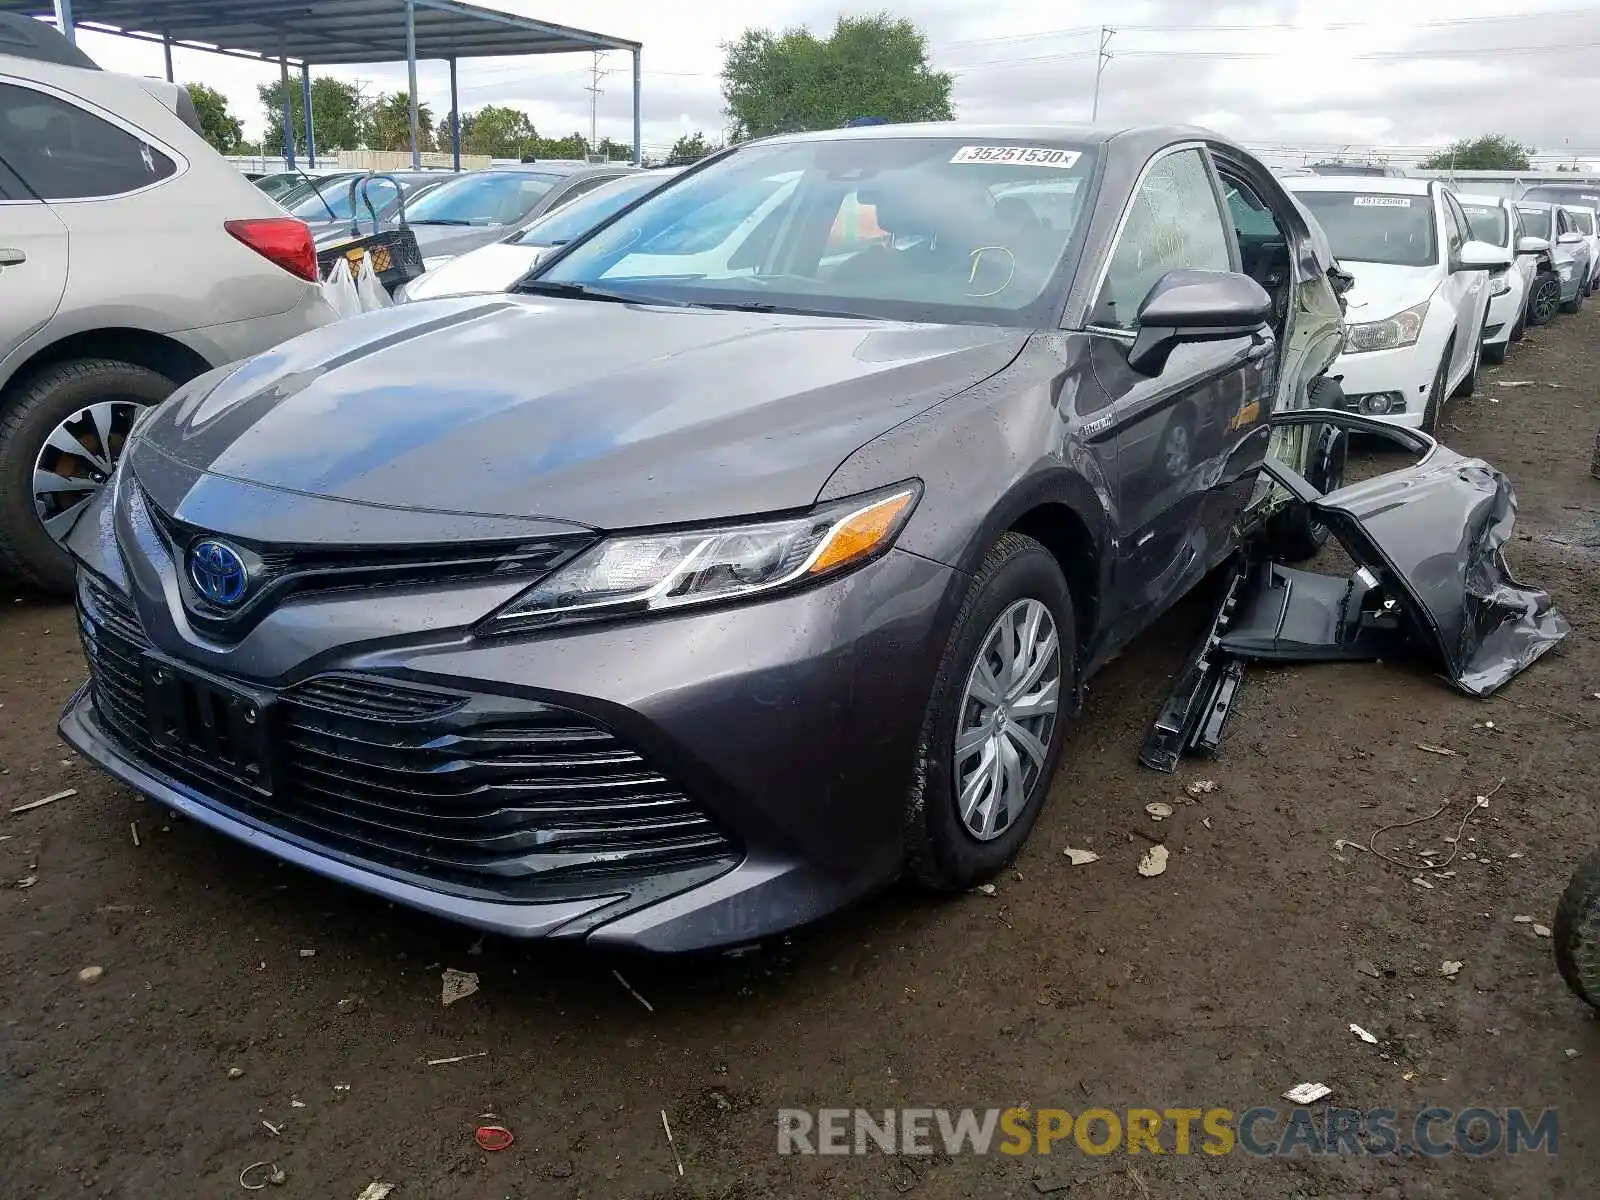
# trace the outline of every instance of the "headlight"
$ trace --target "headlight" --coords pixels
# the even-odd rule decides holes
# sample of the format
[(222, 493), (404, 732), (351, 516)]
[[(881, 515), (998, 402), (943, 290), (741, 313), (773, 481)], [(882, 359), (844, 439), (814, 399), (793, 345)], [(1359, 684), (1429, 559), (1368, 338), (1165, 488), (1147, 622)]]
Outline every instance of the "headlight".
[(1510, 284), (1506, 274), (1502, 273), (1491, 277), (1489, 283), (1489, 296), (1494, 297), (1508, 293), (1510, 289)]
[(640, 614), (747, 597), (802, 585), (863, 565), (891, 547), (920, 496), (920, 484), (913, 482), (883, 492), (825, 505), (803, 516), (693, 530), (613, 537), (602, 541), (507, 604), (489, 620), (488, 629)]
[(1355, 353), (1393, 349), (1414, 345), (1419, 337), (1428, 308), (1428, 301), (1379, 321), (1347, 325), (1346, 340), (1346, 352)]
[(1558, 270), (1560, 277), (1564, 280), (1569, 280), (1573, 277), (1575, 266), (1576, 265), (1569, 261), (1558, 264)]
[(424, 257), (423, 261), (424, 272), (432, 271), (438, 268), (450, 260), (453, 256), (446, 255), (444, 256)]

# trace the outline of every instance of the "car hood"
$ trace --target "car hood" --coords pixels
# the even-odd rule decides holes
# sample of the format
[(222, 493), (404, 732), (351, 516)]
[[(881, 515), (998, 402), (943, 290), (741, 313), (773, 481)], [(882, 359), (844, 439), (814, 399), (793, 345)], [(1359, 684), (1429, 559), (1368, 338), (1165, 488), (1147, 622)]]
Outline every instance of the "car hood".
[(423, 257), (428, 258), (455, 256), (499, 240), (509, 232), (509, 227), (503, 224), (463, 226), (459, 225), (431, 225), (424, 223), (412, 223), (410, 227), (416, 238)]
[(366, 313), (296, 338), (226, 374), (218, 372), (156, 411), (132, 447), (133, 471), (161, 508), (182, 520), (185, 495), (210, 480), (209, 497), (225, 481), (254, 496), (262, 487), (301, 496), (436, 513), (563, 520), (604, 529), (699, 521), (809, 506), (841, 460), (895, 424), (990, 377), (1011, 362), (1027, 340), (1027, 332), (990, 327), (914, 324), (514, 296), (430, 300)]
[(1383, 320), (1431, 298), (1443, 277), (1442, 267), (1416, 267), (1341, 260), (1342, 267), (1355, 277), (1355, 284), (1346, 295), (1348, 321), (1353, 324)]
[(407, 301), (477, 293), (504, 292), (531, 270), (548, 247), (497, 241), (452, 258), (413, 281), (406, 288)]

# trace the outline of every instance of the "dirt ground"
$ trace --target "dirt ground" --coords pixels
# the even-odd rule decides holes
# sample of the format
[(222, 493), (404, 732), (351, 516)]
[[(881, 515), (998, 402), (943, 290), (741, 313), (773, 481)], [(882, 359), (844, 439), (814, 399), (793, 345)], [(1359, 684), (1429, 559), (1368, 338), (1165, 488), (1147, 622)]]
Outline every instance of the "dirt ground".
[[(57, 712), (84, 673), (69, 608), (0, 589), (0, 1196), (241, 1196), (240, 1169), (265, 1160), (287, 1176), (269, 1195), (350, 1200), (375, 1179), (399, 1185), (394, 1197), (919, 1197), (1336, 1198), (1600, 1196), (1600, 1027), (1562, 986), (1545, 941), (1515, 914), (1547, 924), (1571, 866), (1595, 838), (1600, 759), (1600, 484), (1587, 471), (1600, 415), (1600, 310), (1540, 330), (1445, 415), (1444, 439), (1509, 471), (1523, 503), (1512, 564), (1552, 593), (1575, 627), (1568, 641), (1492, 701), (1466, 700), (1414, 663), (1252, 670), (1219, 758), (1164, 778), (1136, 765), (1139, 742), (1197, 626), (1198, 607), (1177, 614), (1094, 682), (1048, 807), (1022, 857), (995, 892), (938, 902), (898, 891), (756, 955), (686, 962), (611, 958), (486, 940), (313, 878), (167, 815), (73, 759), (54, 734)], [(1303, 1081), (1323, 1081), (1348, 1108), (1559, 1108), (1558, 1154), (1265, 1160), (1244, 1155), (1088, 1156), (1068, 1145), (1049, 1156), (778, 1157), (778, 1107), (1252, 1108)], [(1449, 877), (1424, 890), (1407, 871), (1334, 844), (1451, 803), (1443, 816), (1390, 838), (1442, 850), (1470, 803), (1504, 779)], [(1172, 802), (1170, 869), (1154, 880), (1135, 873), (1151, 800)], [(482, 990), (446, 1009), (439, 1000), (443, 966), (478, 972)], [(472, 1133), (487, 1112), (517, 1134), (509, 1150), (484, 1153)], [(10, 808), (71, 786), (77, 795), (22, 815)], [(1100, 862), (1072, 867), (1066, 846), (1096, 848)], [(1183, 785), (1204, 777), (1219, 786), (1189, 805)], [(1367, 1046), (1347, 1029), (1354, 1021), (1381, 1039)], [(661, 1124), (670, 1115), (681, 1178)]]

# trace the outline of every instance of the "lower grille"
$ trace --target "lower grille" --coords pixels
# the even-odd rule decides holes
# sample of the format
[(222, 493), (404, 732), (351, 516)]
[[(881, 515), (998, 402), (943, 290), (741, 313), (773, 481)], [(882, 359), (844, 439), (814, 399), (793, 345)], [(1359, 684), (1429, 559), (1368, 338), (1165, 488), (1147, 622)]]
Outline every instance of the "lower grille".
[(736, 857), (736, 847), (703, 810), (617, 737), (582, 715), (555, 706), (417, 687), (374, 675), (324, 675), (274, 693), (267, 713), (273, 787), (269, 794), (246, 786), (211, 755), (152, 735), (145, 697), (143, 654), (150, 646), (126, 597), (91, 577), (79, 589), (79, 613), (96, 711), (121, 748), (135, 758), (264, 824), (360, 859), (455, 886), (517, 898), (535, 898), (576, 885), (604, 885)]

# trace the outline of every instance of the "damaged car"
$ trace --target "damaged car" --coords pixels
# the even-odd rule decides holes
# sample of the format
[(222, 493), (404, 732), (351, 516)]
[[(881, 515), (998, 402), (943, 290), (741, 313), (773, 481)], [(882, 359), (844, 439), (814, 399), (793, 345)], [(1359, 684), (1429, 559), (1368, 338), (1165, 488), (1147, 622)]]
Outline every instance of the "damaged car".
[(501, 933), (674, 952), (750, 942), (814, 920), (905, 876), (937, 892), (964, 890), (1001, 872), (1036, 824), (1087, 680), (1243, 544), (1265, 544), (1283, 562), (1313, 554), (1332, 522), (1262, 474), (1271, 453), (1320, 492), (1341, 491), (1344, 433), (1325, 421), (1273, 424), (1282, 412), (1336, 410), (1345, 275), (1302, 210), (1250, 152), (1206, 129), (937, 125), (859, 127), (748, 142), (708, 158), (550, 256), (508, 294), (445, 298), (363, 314), (196, 381), (136, 425), (114, 481), (72, 536), (90, 681), (69, 703), (60, 726), (69, 743), (120, 780), (218, 831), (393, 901)]

